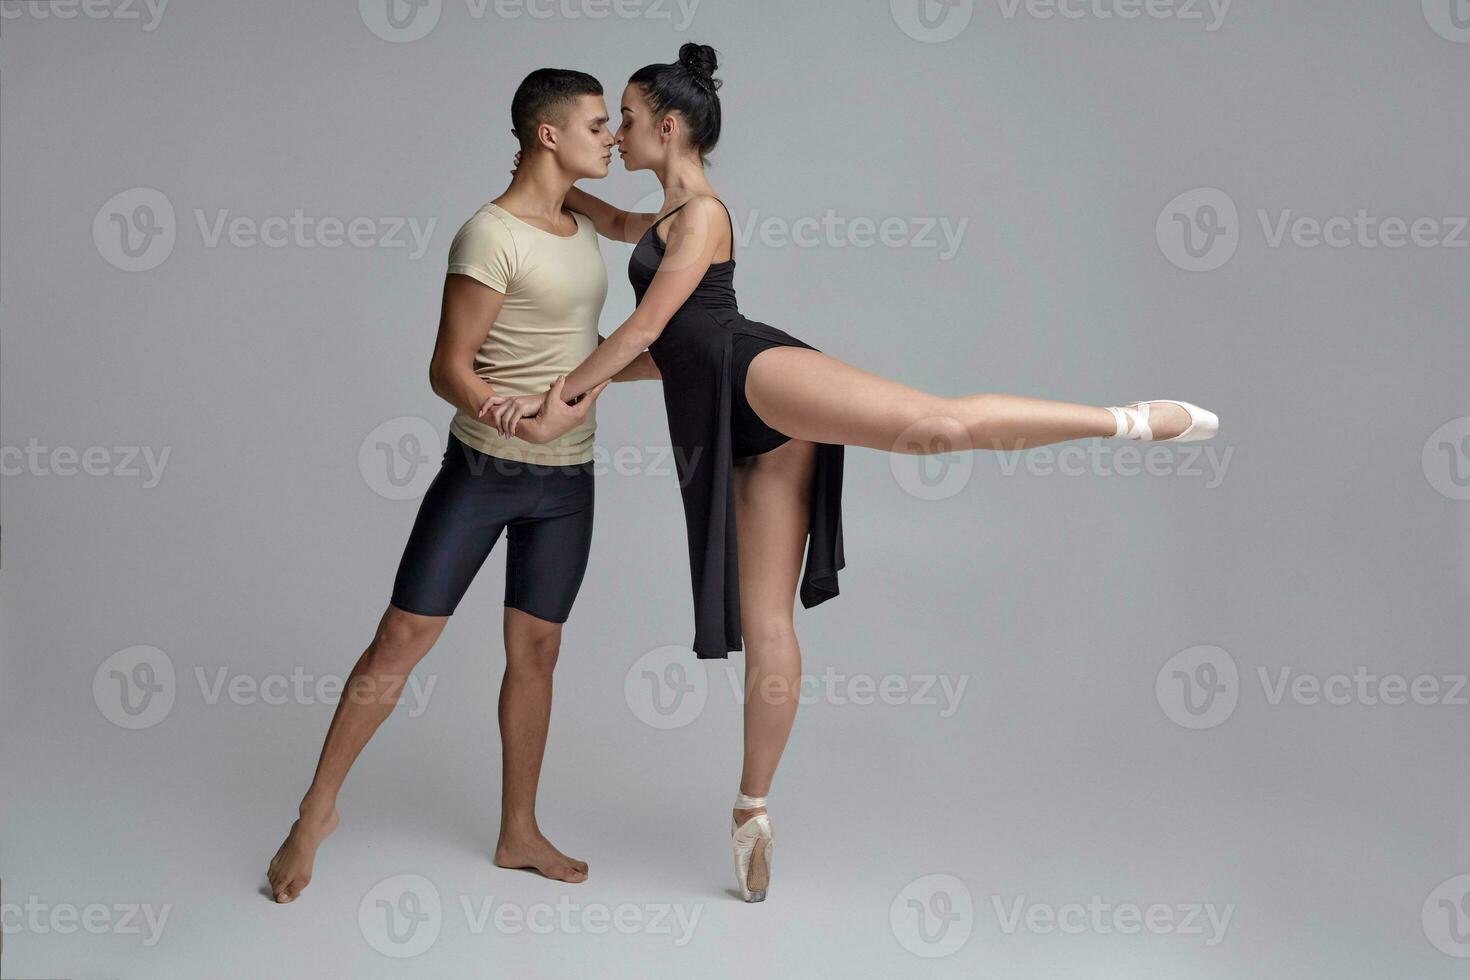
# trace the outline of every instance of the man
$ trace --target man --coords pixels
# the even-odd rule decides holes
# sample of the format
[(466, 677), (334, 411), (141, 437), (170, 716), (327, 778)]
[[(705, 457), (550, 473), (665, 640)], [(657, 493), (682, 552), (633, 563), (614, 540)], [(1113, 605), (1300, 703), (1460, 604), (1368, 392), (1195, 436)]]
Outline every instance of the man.
[[(508, 531), (504, 624), (506, 664), (499, 700), (503, 768), (501, 825), (494, 861), (503, 868), (531, 868), (559, 881), (584, 882), (589, 865), (562, 853), (541, 834), (535, 818), (535, 799), (550, 717), (552, 680), (563, 628), (585, 571), (592, 529), (594, 481), (591, 465), (595, 427), (593, 403), (606, 382), (569, 406), (559, 396), (560, 382), (601, 340), (596, 327), (608, 285), (591, 219), (563, 210), (563, 199), (577, 179), (606, 177), (614, 143), (600, 83), (582, 72), (542, 68), (523, 80), (512, 101), (513, 129), (521, 145), (521, 162), (505, 192), (466, 221), (451, 245), (438, 335), (430, 370), (431, 388), (457, 408), (441, 470), (425, 494), (396, 576), (390, 605), (344, 687), (312, 781), (289, 835), (271, 862), (268, 876), (275, 901), (291, 902), (310, 881), (316, 849), (338, 824), (336, 797), (352, 763), (395, 704), (410, 672), (434, 644), (503, 529)], [(549, 389), (559, 394), (545, 413), (521, 423), (518, 438), (503, 438), (489, 422), (495, 395), (542, 395)], [(659, 372), (646, 352), (612, 381), (656, 379)]]

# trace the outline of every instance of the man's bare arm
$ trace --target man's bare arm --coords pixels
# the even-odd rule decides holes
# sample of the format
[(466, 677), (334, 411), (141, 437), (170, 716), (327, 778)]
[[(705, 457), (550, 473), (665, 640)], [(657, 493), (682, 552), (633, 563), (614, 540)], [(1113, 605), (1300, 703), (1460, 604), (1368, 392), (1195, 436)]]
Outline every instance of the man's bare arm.
[(496, 393), (492, 385), (474, 372), (474, 357), (484, 342), (499, 313), (505, 297), (502, 293), (468, 276), (452, 272), (446, 275), (438, 333), (430, 367), (430, 384), (433, 391), (467, 416), (476, 418), (485, 402)]

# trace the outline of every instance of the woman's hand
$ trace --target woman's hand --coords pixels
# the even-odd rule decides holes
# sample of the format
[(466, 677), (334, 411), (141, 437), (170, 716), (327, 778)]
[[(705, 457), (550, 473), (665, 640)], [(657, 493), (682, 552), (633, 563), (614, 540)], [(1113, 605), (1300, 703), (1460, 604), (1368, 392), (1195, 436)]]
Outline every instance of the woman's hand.
[(524, 407), (518, 414), (513, 407), (507, 410), (506, 418), (510, 423), (505, 431), (511, 435), (538, 444), (548, 443), (565, 434), (585, 420), (592, 404), (610, 382), (604, 381), (579, 397), (574, 404), (567, 404), (562, 397), (565, 374), (555, 379), (544, 396), (494, 396), (487, 402), (486, 407), (505, 405), (515, 400), (528, 399), (535, 401), (535, 415), (528, 414)]
[(518, 434), (529, 441), (544, 444), (559, 438), (584, 421), (594, 401), (611, 381), (606, 380), (579, 396), (573, 404), (567, 404), (562, 396), (565, 374), (555, 379), (547, 392), (541, 412), (535, 417), (521, 422)]
[[(516, 425), (524, 417), (534, 417), (541, 412), (545, 402), (545, 395), (493, 396), (481, 410), (481, 420), (490, 423), (503, 438), (512, 438), (516, 433)], [(488, 418), (486, 414), (487, 408), (489, 412)]]

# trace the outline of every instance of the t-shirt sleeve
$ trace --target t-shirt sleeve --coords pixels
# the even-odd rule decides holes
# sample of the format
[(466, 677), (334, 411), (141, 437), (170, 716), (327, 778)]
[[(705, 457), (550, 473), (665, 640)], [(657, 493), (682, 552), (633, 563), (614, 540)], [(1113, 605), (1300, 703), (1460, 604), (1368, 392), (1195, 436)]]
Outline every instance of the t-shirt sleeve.
[(495, 215), (481, 211), (464, 224), (454, 238), (450, 249), (447, 272), (467, 275), (502, 293), (508, 292), (514, 281), (516, 269), (515, 243), (505, 223)]

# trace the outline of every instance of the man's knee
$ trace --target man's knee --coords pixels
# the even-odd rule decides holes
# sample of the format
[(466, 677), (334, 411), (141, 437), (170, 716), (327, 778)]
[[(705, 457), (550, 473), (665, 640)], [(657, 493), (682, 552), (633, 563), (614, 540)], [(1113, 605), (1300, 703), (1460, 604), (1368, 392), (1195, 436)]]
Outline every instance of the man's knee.
[(408, 673), (423, 658), (444, 628), (447, 617), (432, 617), (415, 614), (390, 606), (381, 620), (370, 650), (370, 663), (375, 672)]
[(541, 619), (521, 611), (506, 607), (506, 653), (508, 670), (529, 671), (548, 673), (554, 668), (558, 658), (561, 642), (562, 624)]

